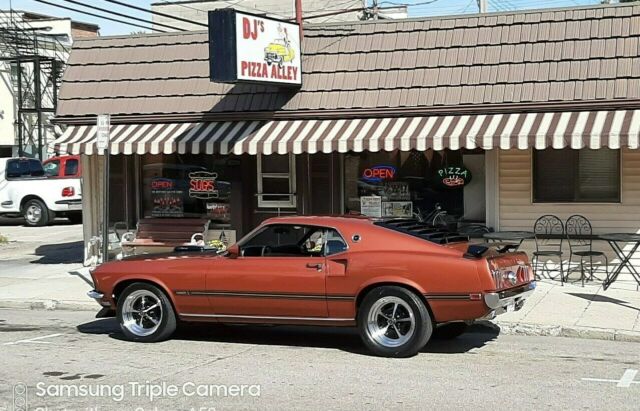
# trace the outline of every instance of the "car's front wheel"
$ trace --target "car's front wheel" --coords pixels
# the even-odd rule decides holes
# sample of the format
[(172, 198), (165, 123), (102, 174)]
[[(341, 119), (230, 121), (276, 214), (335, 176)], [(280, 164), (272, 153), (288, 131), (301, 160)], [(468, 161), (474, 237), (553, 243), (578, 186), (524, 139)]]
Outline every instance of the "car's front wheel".
[(433, 331), (433, 324), (427, 308), (422, 300), (414, 293), (407, 289), (396, 286), (384, 286), (373, 289), (365, 296), (358, 310), (358, 328), (362, 339), (366, 346), (377, 355), (389, 357), (406, 357), (414, 355), (426, 345)]
[(117, 319), (124, 334), (128, 340), (142, 342), (156, 342), (168, 339), (176, 329), (176, 317), (171, 303), (165, 293), (156, 286), (146, 283), (134, 283), (126, 287), (118, 299), (117, 310)]

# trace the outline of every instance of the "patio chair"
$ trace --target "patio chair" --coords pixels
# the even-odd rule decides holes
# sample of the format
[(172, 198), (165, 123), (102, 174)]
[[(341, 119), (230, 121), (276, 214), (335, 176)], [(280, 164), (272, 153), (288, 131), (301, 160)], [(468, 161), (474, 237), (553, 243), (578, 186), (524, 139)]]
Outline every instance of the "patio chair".
[(572, 215), (567, 220), (565, 224), (565, 230), (570, 249), (569, 268), (571, 272), (571, 266), (574, 255), (580, 257), (580, 267), (582, 286), (584, 286), (585, 278), (585, 261), (589, 261), (589, 279), (593, 280), (594, 269), (593, 260), (596, 257), (603, 259), (605, 264), (605, 274), (608, 279), (608, 259), (604, 252), (598, 251), (594, 251), (592, 248), (593, 239), (592, 234), (592, 227), (588, 219), (581, 215)]
[(559, 261), (560, 271), (559, 269), (561, 283), (564, 285), (564, 274), (562, 245), (564, 237), (564, 224), (556, 215), (544, 215), (536, 220), (533, 231), (535, 236), (536, 250), (533, 254), (532, 263), (536, 277), (539, 278), (538, 273), (538, 268), (541, 256), (543, 258), (542, 271), (547, 273), (551, 279), (551, 271), (559, 271), (549, 267), (548, 257), (557, 257)]

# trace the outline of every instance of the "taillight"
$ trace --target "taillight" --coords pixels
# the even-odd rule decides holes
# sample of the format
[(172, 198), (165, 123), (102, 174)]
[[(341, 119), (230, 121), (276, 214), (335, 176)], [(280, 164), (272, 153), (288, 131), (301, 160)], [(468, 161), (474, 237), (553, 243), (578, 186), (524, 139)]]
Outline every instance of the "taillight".
[(496, 289), (509, 288), (521, 283), (528, 282), (533, 280), (533, 273), (529, 265), (523, 261), (510, 261), (507, 258), (503, 259), (497, 258), (488, 260), (489, 269)]
[(72, 187), (64, 187), (62, 191), (62, 197), (71, 197), (75, 195), (75, 189)]

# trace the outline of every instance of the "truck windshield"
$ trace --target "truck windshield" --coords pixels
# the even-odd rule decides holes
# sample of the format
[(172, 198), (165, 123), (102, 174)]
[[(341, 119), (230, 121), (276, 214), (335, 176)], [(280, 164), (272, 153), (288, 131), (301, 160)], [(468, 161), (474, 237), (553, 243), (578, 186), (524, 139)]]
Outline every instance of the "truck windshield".
[(26, 177), (41, 177), (45, 175), (44, 170), (40, 161), (35, 159), (15, 159), (7, 161), (6, 174), (6, 179), (12, 179)]

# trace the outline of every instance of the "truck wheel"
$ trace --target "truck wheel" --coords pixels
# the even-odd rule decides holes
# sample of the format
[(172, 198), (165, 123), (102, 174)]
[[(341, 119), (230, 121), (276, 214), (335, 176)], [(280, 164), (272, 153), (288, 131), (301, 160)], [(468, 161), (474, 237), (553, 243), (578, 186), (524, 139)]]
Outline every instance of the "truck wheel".
[(388, 357), (407, 357), (415, 355), (426, 345), (433, 331), (433, 324), (427, 308), (422, 300), (412, 292), (404, 288), (396, 286), (383, 286), (373, 290), (366, 295), (359, 308), (357, 321), (360, 334), (365, 345), (376, 355)]
[(48, 225), (51, 219), (50, 212), (46, 205), (40, 200), (36, 199), (31, 200), (27, 201), (23, 208), (23, 214), (25, 221), (26, 225), (34, 227), (39, 226), (44, 226)]
[(146, 342), (158, 342), (168, 339), (176, 329), (177, 323), (176, 316), (171, 303), (165, 293), (156, 286), (146, 283), (133, 283), (124, 289), (118, 300), (116, 317), (125, 336), (129, 341)]

